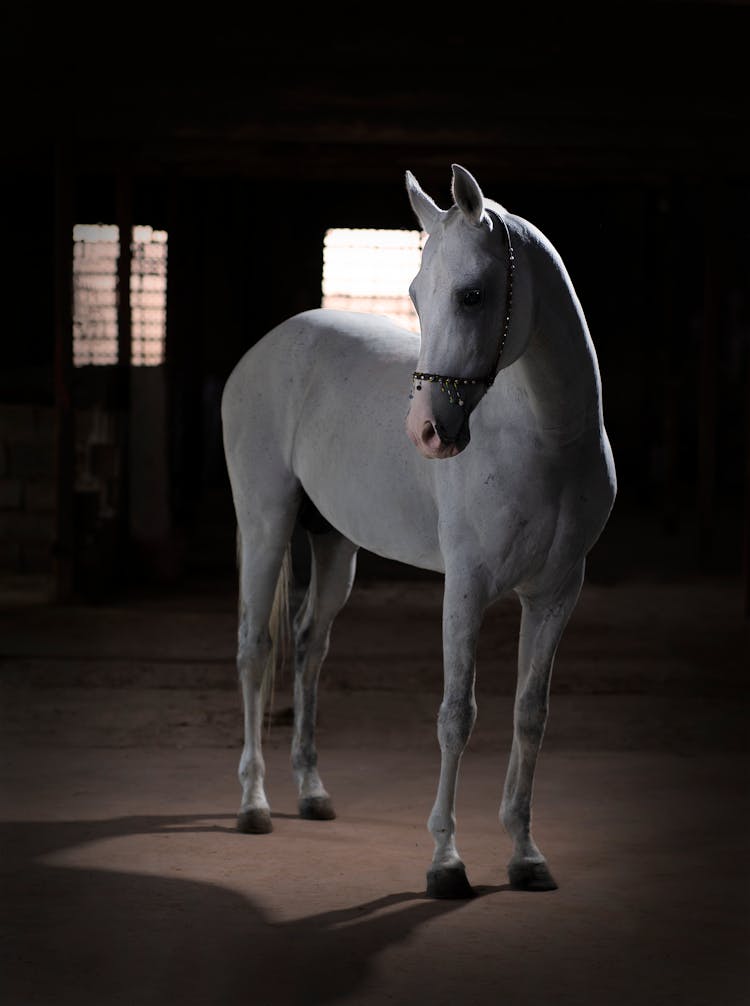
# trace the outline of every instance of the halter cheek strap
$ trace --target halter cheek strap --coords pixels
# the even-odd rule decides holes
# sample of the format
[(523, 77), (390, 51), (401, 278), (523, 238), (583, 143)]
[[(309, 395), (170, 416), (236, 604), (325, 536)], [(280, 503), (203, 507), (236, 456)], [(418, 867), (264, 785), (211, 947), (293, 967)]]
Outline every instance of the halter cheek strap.
[(506, 307), (502, 333), (494, 365), (484, 378), (465, 378), (415, 371), (412, 376), (413, 389), (410, 398), (412, 398), (414, 390), (418, 391), (422, 389), (422, 382), (437, 383), (442, 391), (447, 393), (449, 403), (463, 406), (462, 388), (471, 385), (483, 384), (486, 390), (492, 386), (496, 378), (510, 327), (515, 259), (510, 233), (506, 221), (500, 216), (506, 234), (508, 253), (508, 266)]

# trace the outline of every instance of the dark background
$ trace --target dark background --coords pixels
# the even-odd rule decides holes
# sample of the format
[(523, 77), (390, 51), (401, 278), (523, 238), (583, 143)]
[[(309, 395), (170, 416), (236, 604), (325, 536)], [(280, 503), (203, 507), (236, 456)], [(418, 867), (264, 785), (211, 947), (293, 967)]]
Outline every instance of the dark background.
[[(748, 579), (750, 291), (746, 235), (750, 221), (749, 8), (743, 4), (659, 3), (502, 7), (486, 22), (475, 9), (354, 8), (242, 16), (215, 5), (164, 17), (155, 7), (5, 14), (0, 34), (3, 111), (2, 366), (0, 370), (0, 765), (4, 975), (15, 1002), (244, 1002), (265, 993), (268, 1002), (380, 999), (377, 975), (396, 1001), (505, 1001), (739, 1003), (747, 1001), (747, 709)], [(589, 582), (556, 660), (550, 721), (537, 780), (535, 821), (562, 885), (559, 893), (522, 902), (505, 887), (495, 810), (512, 721), (518, 605), (501, 601), (484, 625), (479, 651), (479, 719), (462, 773), (459, 822), (474, 883), (492, 883), (473, 913), (422, 898), (429, 842), (423, 830), (435, 781), (435, 717), (441, 690), (440, 583), (403, 580), (417, 572), (362, 555), (359, 587), (337, 621), (320, 703), (320, 757), (341, 818), (325, 836), (298, 819), (289, 773), (291, 677), (278, 678), (273, 730), (265, 744), (277, 833), (261, 849), (234, 832), (235, 767), (242, 741), (235, 666), (234, 519), (221, 449), (218, 402), (224, 380), (241, 353), (277, 321), (320, 302), (323, 233), (331, 226), (414, 227), (402, 179), (408, 167), (441, 205), (448, 205), (451, 162), (465, 164), (489, 196), (538, 225), (560, 250), (582, 301), (600, 355), (605, 413), (621, 486), (613, 515), (589, 562)], [(72, 226), (98, 222), (165, 227), (169, 235), (167, 358), (162, 368), (71, 368)], [(56, 598), (65, 603), (17, 605), (16, 599)], [(121, 341), (127, 343), (127, 304), (120, 306)]]
[[(6, 420), (47, 429), (50, 438), (32, 478), (55, 480), (55, 504), (43, 530), (25, 517), (3, 523), (4, 569), (16, 575), (52, 573), (61, 596), (107, 597), (127, 584), (233, 574), (233, 524), (216, 411), (223, 382), (239, 356), (275, 322), (320, 302), (323, 233), (329, 226), (414, 227), (402, 180), (408, 167), (441, 205), (449, 204), (450, 163), (459, 161), (475, 174), (487, 195), (540, 226), (561, 252), (584, 306), (600, 359), (607, 424), (618, 468), (621, 494), (608, 531), (592, 557), (591, 575), (611, 580), (633, 575), (742, 574), (747, 536), (749, 279), (745, 237), (750, 221), (750, 110), (746, 73), (749, 13), (744, 4), (664, 3), (605, 7), (583, 14), (574, 7), (528, 8), (487, 23), (373, 11), (359, 23), (280, 12), (261, 21), (214, 13), (198, 22), (143, 20), (120, 10), (105, 24), (94, 18), (10, 16), (5, 32), (4, 182), (6, 233), (3, 268), (5, 318), (0, 393)], [(159, 540), (134, 541), (127, 503), (139, 462), (130, 427), (135, 385), (128, 368), (70, 368), (70, 225), (97, 222), (150, 223), (169, 232), (167, 361), (163, 369), (164, 416), (156, 435), (163, 437), (169, 529)], [(92, 407), (117, 416), (108, 477), (116, 483), (117, 514), (104, 515), (79, 492), (82, 430)], [(17, 433), (6, 431), (5, 474), (13, 480)], [(404, 572), (364, 558), (362, 571)]]

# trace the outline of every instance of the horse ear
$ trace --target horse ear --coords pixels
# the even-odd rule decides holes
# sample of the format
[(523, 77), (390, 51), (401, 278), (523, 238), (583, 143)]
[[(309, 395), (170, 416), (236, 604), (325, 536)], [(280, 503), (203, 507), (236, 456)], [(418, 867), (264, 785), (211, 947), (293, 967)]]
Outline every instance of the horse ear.
[(435, 202), (423, 191), (413, 174), (407, 170), (406, 175), (406, 184), (408, 196), (413, 210), (424, 231), (431, 233), (445, 212), (437, 206)]
[(457, 164), (452, 164), (453, 171), (452, 192), (454, 200), (469, 222), (475, 226), (480, 224), (484, 216), (484, 196), (474, 177), (465, 169)]

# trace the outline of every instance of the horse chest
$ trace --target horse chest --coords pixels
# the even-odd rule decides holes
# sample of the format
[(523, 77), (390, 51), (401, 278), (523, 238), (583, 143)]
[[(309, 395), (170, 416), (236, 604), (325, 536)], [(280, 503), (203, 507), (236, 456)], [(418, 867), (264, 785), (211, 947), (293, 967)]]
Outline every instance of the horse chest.
[(493, 456), (465, 455), (452, 464), (444, 466), (445, 475), (438, 490), (438, 516), (441, 549), (447, 566), (457, 563), (491, 570), (498, 591), (508, 589), (539, 575), (554, 554), (557, 561), (578, 552), (588, 518), (578, 514), (575, 501), (586, 494), (589, 477), (584, 452), (567, 450), (559, 453), (540, 447), (536, 449), (527, 446), (524, 452), (499, 449)]

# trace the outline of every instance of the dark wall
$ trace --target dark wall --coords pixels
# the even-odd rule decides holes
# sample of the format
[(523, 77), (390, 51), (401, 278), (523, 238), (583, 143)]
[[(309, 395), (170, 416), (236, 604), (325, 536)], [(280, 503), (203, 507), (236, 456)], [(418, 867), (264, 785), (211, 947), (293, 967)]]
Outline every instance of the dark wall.
[[(449, 201), (450, 162), (459, 161), (475, 173), (487, 194), (541, 227), (562, 254), (587, 314), (602, 368), (606, 420), (619, 465), (621, 511), (643, 514), (666, 534), (704, 520), (733, 529), (725, 544), (715, 544), (723, 564), (738, 568), (747, 462), (748, 262), (744, 244), (750, 221), (750, 113), (743, 71), (749, 13), (737, 4), (661, 4), (610, 8), (611, 25), (588, 20), (588, 36), (574, 14), (487, 27), (481, 41), (467, 28), (454, 34), (445, 25), (413, 32), (379, 23), (368, 33), (263, 24), (161, 30), (129, 27), (106, 37), (92, 24), (46, 31), (21, 19), (15, 26), (16, 71), (26, 83), (5, 124), (11, 151), (3, 178), (10, 240), (3, 249), (7, 332), (0, 388), (2, 402), (54, 402), (54, 164), (69, 177), (76, 221), (114, 221), (118, 179), (132, 186), (134, 220), (169, 230), (168, 333), (167, 369), (171, 501), (176, 527), (206, 523), (206, 494), (226, 490), (217, 409), (222, 383), (241, 353), (279, 320), (320, 302), (323, 233), (328, 226), (413, 227), (402, 180), (408, 166), (443, 206)], [(74, 393), (80, 401), (110, 396), (106, 378), (75, 374)]]

